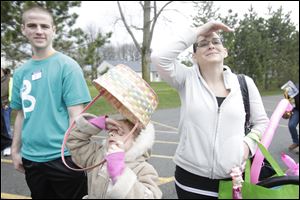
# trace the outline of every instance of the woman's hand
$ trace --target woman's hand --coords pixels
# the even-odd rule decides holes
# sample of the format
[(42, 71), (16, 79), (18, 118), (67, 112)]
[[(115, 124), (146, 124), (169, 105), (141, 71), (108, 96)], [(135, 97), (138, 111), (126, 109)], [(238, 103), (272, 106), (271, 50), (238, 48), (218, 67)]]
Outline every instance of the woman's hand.
[(222, 30), (226, 32), (233, 32), (234, 30), (221, 22), (214, 21), (210, 21), (206, 23), (198, 28), (198, 37), (201, 36), (205, 36), (203, 37), (210, 35), (210, 34), (219, 30)]
[(244, 142), (243, 144), (244, 150), (243, 161), (245, 162), (249, 157), (249, 155), (250, 151), (248, 146), (247, 143)]

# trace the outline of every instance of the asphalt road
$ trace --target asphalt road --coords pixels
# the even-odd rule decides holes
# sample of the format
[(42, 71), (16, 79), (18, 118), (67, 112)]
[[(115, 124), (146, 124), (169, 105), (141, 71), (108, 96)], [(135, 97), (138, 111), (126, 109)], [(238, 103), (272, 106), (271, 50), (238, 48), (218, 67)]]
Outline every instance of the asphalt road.
[[(152, 163), (157, 170), (160, 177), (160, 187), (163, 192), (163, 198), (168, 199), (176, 199), (177, 197), (174, 184), (174, 179), (173, 179), (175, 167), (172, 158), (176, 149), (180, 136), (177, 131), (177, 127), (179, 118), (179, 108), (173, 109), (159, 110), (155, 112), (152, 118), (156, 131), (156, 141), (153, 148), (152, 156), (148, 162)], [(24, 198), (30, 198), (30, 192), (26, 184), (24, 175), (14, 170), (11, 161), (11, 157), (5, 157), (1, 156), (1, 198), (9, 199)], [(299, 157), (297, 154), (288, 151), (288, 147), (291, 143), (291, 138), (287, 126), (287, 120), (281, 119), (278, 127), (275, 133), (271, 144), (269, 148), (269, 151), (282, 167), (285, 168), (280, 158), (281, 152), (285, 152), (297, 162), (299, 162)], [(264, 105), (269, 117), (270, 117), (282, 97), (283, 96), (268, 96), (263, 98)]]

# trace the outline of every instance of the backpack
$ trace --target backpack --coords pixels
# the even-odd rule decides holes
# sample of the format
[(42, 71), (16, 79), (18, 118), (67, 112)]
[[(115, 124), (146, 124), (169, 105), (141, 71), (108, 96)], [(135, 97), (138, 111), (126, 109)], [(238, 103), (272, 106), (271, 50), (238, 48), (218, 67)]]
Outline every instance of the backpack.
[[(250, 122), (250, 106), (248, 89), (244, 74), (238, 74), (237, 77), (239, 82), (242, 95), (243, 99), (244, 107), (246, 113), (245, 120), (244, 128), (245, 130), (245, 135), (246, 135), (251, 131), (252, 125)], [(263, 163), (259, 177), (259, 181), (263, 180), (272, 176), (277, 173), (275, 171), (266, 159), (265, 160), (264, 158)], [(252, 164), (253, 158), (253, 157), (250, 160)]]

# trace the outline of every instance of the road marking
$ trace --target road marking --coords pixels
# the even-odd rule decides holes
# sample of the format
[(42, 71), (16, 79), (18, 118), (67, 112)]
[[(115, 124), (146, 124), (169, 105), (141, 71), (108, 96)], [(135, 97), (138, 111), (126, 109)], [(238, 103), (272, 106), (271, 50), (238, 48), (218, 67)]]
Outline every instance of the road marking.
[(155, 132), (167, 133), (178, 134), (178, 132), (176, 131), (169, 131), (159, 130), (155, 130)]
[(12, 164), (12, 160), (6, 159), (2, 159), (1, 157), (1, 163), (5, 163)]
[(178, 128), (171, 126), (161, 123), (154, 121), (150, 121), (154, 124), (158, 124), (157, 125), (171, 129), (175, 131), (178, 131)]
[[(174, 141), (170, 141), (158, 140), (153, 141), (156, 143), (167, 144), (173, 144), (178, 145), (178, 142)], [(94, 137), (93, 135), (93, 138), (100, 139), (106, 139), (106, 137), (104, 136), (95, 135)]]
[(152, 154), (151, 157), (156, 158), (160, 158), (169, 159), (173, 159), (173, 156), (168, 156), (162, 155)]
[(178, 145), (178, 142), (172, 141), (167, 141), (159, 140), (155, 140), (155, 143), (170, 144), (173, 144)]
[(174, 180), (174, 176), (170, 177), (159, 177), (159, 185), (158, 183), (159, 186), (167, 183), (175, 181)]
[(31, 197), (19, 195), (12, 194), (6, 193), (1, 193), (1, 199), (31, 199)]

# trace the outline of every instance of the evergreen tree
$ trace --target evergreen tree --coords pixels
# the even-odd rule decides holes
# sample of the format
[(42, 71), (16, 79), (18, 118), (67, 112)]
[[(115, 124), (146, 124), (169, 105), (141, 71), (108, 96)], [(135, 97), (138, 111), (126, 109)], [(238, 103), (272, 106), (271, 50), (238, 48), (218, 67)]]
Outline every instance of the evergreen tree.
[[(70, 8), (75, 7), (79, 7), (82, 3), (79, 1), (1, 1), (1, 55), (5, 57), (9, 61), (21, 61), (31, 56), (31, 50), (26, 38), (21, 34), (21, 19), (23, 10), (29, 7), (34, 5), (38, 5), (43, 7), (47, 9), (53, 14), (54, 22), (56, 26), (56, 37), (53, 44), (55, 49), (64, 53), (71, 54), (78, 39), (81, 35), (82, 31), (80, 29), (74, 30), (72, 28), (78, 16), (76, 13), (69, 13)], [(16, 66), (12, 66), (13, 69)]]

